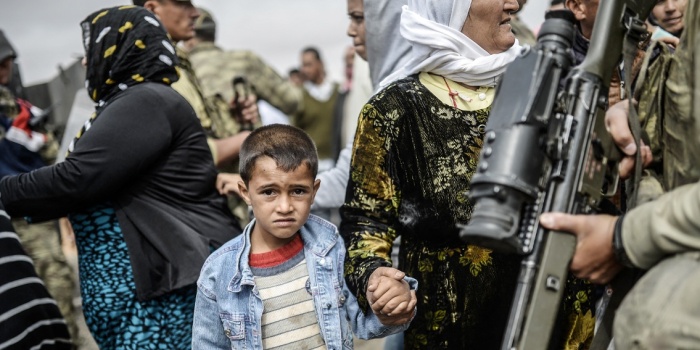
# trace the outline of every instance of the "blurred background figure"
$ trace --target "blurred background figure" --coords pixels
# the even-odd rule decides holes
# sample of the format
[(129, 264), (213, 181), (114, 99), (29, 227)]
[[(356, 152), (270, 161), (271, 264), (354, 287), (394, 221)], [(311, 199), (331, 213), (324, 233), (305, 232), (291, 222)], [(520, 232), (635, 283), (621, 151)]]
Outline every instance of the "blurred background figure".
[(684, 27), (684, 16), (686, 9), (688, 0), (659, 0), (652, 10), (649, 21), (654, 27), (652, 34), (652, 40), (658, 40), (662, 38), (672, 36), (676, 38), (680, 38)]
[(332, 81), (327, 76), (324, 64), (318, 49), (314, 47), (306, 47), (301, 54), (301, 73), (304, 80), (303, 87), (303, 109), (294, 115), (292, 124), (307, 132), (315, 142), (319, 155), (319, 172), (329, 169), (333, 166), (339, 152), (337, 145), (339, 137), (333, 130), (337, 119), (343, 117), (338, 115), (336, 111), (341, 92), (339, 84)]
[(201, 84), (203, 94), (208, 97), (218, 95), (227, 101), (233, 100), (234, 94), (232, 83), (234, 77), (244, 77), (248, 82), (259, 100), (263, 100), (273, 107), (287, 115), (291, 115), (297, 112), (302, 104), (302, 92), (300, 88), (284, 78), (258, 55), (248, 50), (235, 50), (225, 51), (215, 44), (217, 33), (217, 25), (211, 13), (204, 9), (198, 8), (200, 15), (195, 22), (195, 36), (186, 42), (186, 46), (189, 50), (189, 59), (195, 73)]
[[(237, 165), (238, 155), (242, 143), (255, 125), (259, 123), (259, 116), (255, 93), (243, 98), (239, 101), (234, 101), (232, 92), (227, 100), (220, 94), (207, 95), (202, 83), (195, 72), (188, 52), (183, 49), (183, 45), (176, 45), (176, 53), (178, 58), (177, 69), (179, 73), (179, 80), (172, 84), (173, 88), (187, 100), (193, 108), (208, 137), (208, 143), (217, 168), (232, 173), (237, 172)], [(197, 21), (201, 15), (192, 2), (188, 0), (133, 0), (134, 4), (143, 7), (158, 16), (174, 44), (183, 43), (195, 37)], [(250, 220), (248, 208), (238, 195), (229, 197), (229, 207), (237, 218), (241, 227), (245, 226)], [(214, 35), (210, 29), (209, 34)], [(210, 22), (206, 26), (211, 27)]]
[[(171, 86), (186, 99), (193, 108), (202, 126), (207, 133), (209, 145), (216, 165), (221, 166), (231, 165), (236, 163), (241, 144), (249, 132), (241, 129), (241, 123), (255, 123), (258, 119), (257, 105), (255, 96), (251, 95), (247, 101), (236, 101), (234, 102), (244, 104), (241, 115), (231, 115), (231, 105), (234, 101), (228, 100), (216, 96), (208, 97), (204, 94), (202, 86), (193, 69), (187, 52), (179, 46), (175, 46), (178, 59), (177, 68), (181, 78)], [(188, 40), (195, 36), (195, 23), (200, 14), (191, 1), (187, 0), (133, 0), (134, 5), (141, 6), (158, 16), (174, 44)], [(245, 221), (245, 216), (239, 219)]]
[[(43, 111), (35, 107), (28, 101), (15, 97), (12, 91), (21, 91), (21, 85), (10, 88), (10, 81), (13, 75), (17, 53), (1, 29), (0, 32), (0, 178), (28, 172), (53, 163), (57, 157), (58, 144), (53, 135), (43, 128), (46, 116)], [(14, 217), (12, 222), (26, 252), (32, 259), (38, 275), (44, 282), (49, 292), (55, 298), (68, 326), (74, 344), (78, 344), (78, 328), (75, 321), (75, 308), (73, 302), (73, 297), (76, 285), (73, 279), (73, 273), (61, 248), (60, 235), (57, 221), (29, 224), (22, 217)]]
[(512, 28), (512, 31), (518, 40), (520, 45), (527, 45), (534, 46), (536, 42), (536, 37), (534, 33), (527, 24), (524, 23), (520, 18), (519, 14), (522, 13), (524, 7), (528, 0), (518, 0), (519, 9), (511, 18), (510, 24)]
[(302, 88), (304, 80), (300, 70), (297, 68), (293, 68), (289, 70), (288, 75), (288, 80), (294, 85)]
[(565, 9), (565, 0), (551, 0), (549, 8), (546, 10), (549, 11)]

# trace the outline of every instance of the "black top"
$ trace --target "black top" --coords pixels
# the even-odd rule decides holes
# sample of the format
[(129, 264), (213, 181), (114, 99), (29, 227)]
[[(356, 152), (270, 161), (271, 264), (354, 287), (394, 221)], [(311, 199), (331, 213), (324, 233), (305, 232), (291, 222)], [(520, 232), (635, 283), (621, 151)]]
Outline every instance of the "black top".
[(31, 260), (23, 250), (18, 237), (14, 232), (9, 218), (0, 204), (0, 291), (0, 344), (0, 348), (8, 350), (22, 350), (36, 347), (44, 350), (51, 349), (72, 349), (70, 338), (66, 324), (56, 304), (37, 275)]
[(1, 199), (11, 216), (29, 216), (44, 219), (56, 218), (109, 201), (115, 208), (129, 251), (139, 299), (148, 299), (195, 282), (211, 247), (216, 248), (242, 231), (221, 197), (215, 191), (216, 171), (204, 132), (190, 105), (176, 92), (166, 85), (155, 83), (144, 83), (133, 86), (111, 99), (76, 144), (72, 153), (61, 163), (16, 176), (3, 178), (0, 182)]

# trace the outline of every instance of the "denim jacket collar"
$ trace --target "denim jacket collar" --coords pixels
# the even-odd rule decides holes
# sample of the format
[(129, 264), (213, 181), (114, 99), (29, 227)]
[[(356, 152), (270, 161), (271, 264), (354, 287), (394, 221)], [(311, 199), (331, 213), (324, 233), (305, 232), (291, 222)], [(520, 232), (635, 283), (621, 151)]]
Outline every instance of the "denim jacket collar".
[[(324, 220), (314, 215), (310, 215), (306, 223), (300, 229), (301, 237), (304, 243), (304, 249), (318, 256), (326, 256), (329, 252), (338, 242), (337, 228)], [(231, 249), (237, 249), (239, 252), (235, 259), (236, 263), (233, 267), (234, 271), (233, 276), (227, 288), (228, 292), (241, 292), (241, 285), (247, 285), (254, 286), (254, 276), (249, 266), (250, 242), (250, 236), (256, 221), (254, 218), (246, 227), (242, 235), (242, 239)], [(244, 249), (238, 249), (242, 245)]]

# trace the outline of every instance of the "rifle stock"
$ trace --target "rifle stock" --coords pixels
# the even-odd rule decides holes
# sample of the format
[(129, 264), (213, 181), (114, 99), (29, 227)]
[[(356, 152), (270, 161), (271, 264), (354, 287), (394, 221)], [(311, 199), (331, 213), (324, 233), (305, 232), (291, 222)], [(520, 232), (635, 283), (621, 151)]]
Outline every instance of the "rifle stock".
[(522, 255), (520, 272), (508, 322), (501, 349), (541, 350), (549, 348), (567, 279), (569, 263), (574, 253), (576, 238), (568, 233), (545, 230), (539, 226), (538, 219), (542, 212), (560, 212), (578, 214), (595, 213), (604, 197), (615, 193), (618, 180), (617, 166), (620, 154), (606, 128), (604, 119), (611, 76), (620, 60), (623, 42), (630, 21), (646, 19), (656, 0), (609, 0), (600, 3), (587, 58), (579, 65), (572, 68), (571, 48), (575, 32), (573, 16), (566, 11), (549, 13), (533, 49), (527, 49), (508, 67), (499, 86), (487, 126), (487, 130), (476, 173), (472, 178), (469, 196), (474, 205), (471, 221), (459, 231), (464, 241), (502, 252)]

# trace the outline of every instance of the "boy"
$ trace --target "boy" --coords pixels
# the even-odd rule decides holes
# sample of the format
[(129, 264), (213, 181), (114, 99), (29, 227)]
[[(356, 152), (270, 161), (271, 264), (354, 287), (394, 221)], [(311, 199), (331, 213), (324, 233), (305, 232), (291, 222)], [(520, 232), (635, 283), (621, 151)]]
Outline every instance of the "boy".
[(252, 208), (255, 218), (245, 229), (244, 233), (223, 246), (211, 255), (204, 265), (199, 279), (193, 330), (193, 349), (249, 348), (255, 349), (283, 347), (291, 349), (339, 349), (353, 347), (349, 321), (360, 338), (380, 337), (405, 330), (409, 322), (396, 326), (384, 326), (397, 323), (390, 317), (415, 309), (415, 298), (409, 288), (415, 290), (418, 282), (407, 277), (399, 281), (388, 278), (378, 279), (374, 297), (384, 300), (390, 299), (391, 310), (384, 308), (379, 316), (372, 312), (365, 314), (360, 310), (354, 295), (346, 288), (343, 275), (345, 249), (336, 227), (320, 218), (308, 214), (321, 181), (316, 179), (318, 158), (313, 141), (304, 131), (294, 126), (275, 124), (257, 129), (248, 136), (241, 149), (240, 168), (242, 180), (238, 185), (241, 195)]

